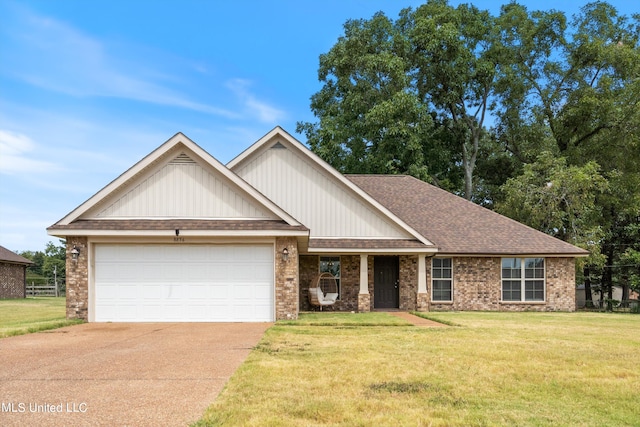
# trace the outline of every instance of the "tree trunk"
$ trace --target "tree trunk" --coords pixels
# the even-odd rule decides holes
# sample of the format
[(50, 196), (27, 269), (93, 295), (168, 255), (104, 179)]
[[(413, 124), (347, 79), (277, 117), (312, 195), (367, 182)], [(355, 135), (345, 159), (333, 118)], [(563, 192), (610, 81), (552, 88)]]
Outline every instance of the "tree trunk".
[(465, 184), (465, 196), (466, 200), (471, 200), (473, 193), (473, 175), (476, 163), (478, 151), (479, 151), (479, 135), (475, 134), (478, 133), (472, 129), (472, 133), (471, 150), (468, 149), (466, 143), (463, 143), (463, 160)]
[(603, 277), (603, 284), (602, 294), (606, 288), (607, 292), (607, 310), (612, 312), (612, 305), (611, 301), (613, 298), (613, 282), (612, 269), (614, 254), (614, 246), (609, 244), (606, 253), (606, 262)]
[(621, 306), (624, 307), (628, 307), (629, 305), (628, 301), (629, 299), (629, 287), (626, 283), (622, 285), (622, 287)]
[(584, 269), (584, 282), (585, 290), (585, 307), (588, 308), (592, 308), (594, 307), (591, 287), (590, 272), (590, 268), (585, 266)]

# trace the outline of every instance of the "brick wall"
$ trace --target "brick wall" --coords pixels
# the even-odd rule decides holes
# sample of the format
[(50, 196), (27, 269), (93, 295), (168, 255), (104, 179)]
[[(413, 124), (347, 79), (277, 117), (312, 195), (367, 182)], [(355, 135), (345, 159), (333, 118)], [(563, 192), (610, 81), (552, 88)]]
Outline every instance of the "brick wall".
[(417, 255), (403, 255), (399, 257), (399, 309), (405, 311), (412, 311), (416, 310), (418, 282), (417, 276), (418, 268), (418, 259)]
[(575, 311), (576, 307), (576, 303), (575, 298), (576, 294), (575, 287), (575, 260), (572, 258), (546, 258), (545, 262), (546, 276), (546, 294), (547, 303), (546, 311)]
[(0, 262), (0, 298), (12, 299), (17, 298), (26, 298), (25, 289), (26, 269), (26, 265)]
[[(453, 303), (444, 303), (431, 301), (430, 310), (483, 310), (494, 311), (499, 309), (501, 286), (501, 258), (492, 258), (486, 257), (480, 258), (461, 257), (453, 259)], [(431, 298), (431, 262), (428, 262), (428, 281), (429, 295)]]
[(360, 273), (360, 255), (350, 255), (348, 256), (341, 256), (341, 293), (340, 300), (335, 305), (335, 310), (346, 311), (358, 311), (358, 301)]
[[(359, 255), (344, 255), (340, 257), (341, 278), (340, 276), (340, 299), (333, 305), (323, 307), (323, 311), (358, 311), (359, 275), (360, 262)], [(301, 311), (307, 311), (318, 310), (318, 307), (313, 307), (309, 304), (308, 295), (308, 288), (316, 285), (315, 281), (319, 273), (319, 256), (311, 255), (304, 255), (300, 257), (300, 297), (299, 301)]]
[(308, 293), (308, 288), (315, 286), (314, 280), (317, 276), (319, 271), (319, 256), (305, 255), (299, 257), (299, 278), (300, 282), (299, 297), (299, 306), (301, 311), (310, 311), (312, 308), (309, 302)]
[[(299, 272), (298, 254), (297, 239), (294, 237), (276, 237), (275, 268), (276, 272), (275, 277), (276, 282), (275, 287), (276, 320), (297, 319), (298, 315), (299, 293), (299, 286), (298, 282)], [(284, 248), (288, 249), (288, 259), (284, 260), (282, 254)]]
[[(417, 295), (417, 279), (418, 257), (414, 255), (399, 255), (400, 309), (408, 311), (415, 310), (453, 310), (468, 311), (475, 310), (498, 311), (575, 311), (575, 263), (573, 258), (546, 258), (546, 303), (501, 303), (501, 257), (461, 257), (453, 258), (453, 273), (454, 277), (453, 302), (431, 302), (431, 260), (427, 259), (426, 277), (428, 294)], [(341, 256), (341, 300), (331, 307), (325, 307), (324, 310), (349, 311), (358, 311), (358, 304), (368, 304), (371, 311), (374, 307), (373, 268), (373, 256), (368, 256), (368, 272), (369, 298), (365, 300), (359, 295), (359, 255)], [(307, 288), (314, 285), (313, 281), (318, 275), (319, 256), (301, 256), (300, 261), (300, 307), (303, 311), (312, 309), (308, 302)]]
[[(545, 258), (546, 280), (546, 302), (501, 302), (501, 257), (493, 257), (476, 258), (470, 257), (459, 257), (453, 259), (453, 272), (454, 280), (453, 303), (430, 302), (430, 310), (466, 310), (509, 311), (575, 311), (575, 262), (573, 258)], [(427, 275), (429, 294), (431, 298), (431, 273), (429, 264)]]
[[(79, 319), (88, 320), (88, 246), (86, 237), (80, 237), (75, 236), (66, 238), (66, 315), (68, 319)], [(79, 255), (76, 261), (72, 260), (71, 251), (75, 245), (79, 251)]]

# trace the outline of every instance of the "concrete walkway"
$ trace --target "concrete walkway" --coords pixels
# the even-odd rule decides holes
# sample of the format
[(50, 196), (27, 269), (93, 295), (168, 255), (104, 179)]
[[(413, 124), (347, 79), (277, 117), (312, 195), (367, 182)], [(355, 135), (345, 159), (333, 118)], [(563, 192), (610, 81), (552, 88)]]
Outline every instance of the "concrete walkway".
[(270, 323), (88, 323), (51, 331), (0, 339), (0, 426), (185, 426), (199, 419), (207, 408), (217, 397), (230, 377), (260, 340)]
[(399, 312), (389, 312), (389, 314), (407, 321), (418, 327), (446, 327), (447, 325), (437, 322), (420, 317), (407, 312), (397, 311)]

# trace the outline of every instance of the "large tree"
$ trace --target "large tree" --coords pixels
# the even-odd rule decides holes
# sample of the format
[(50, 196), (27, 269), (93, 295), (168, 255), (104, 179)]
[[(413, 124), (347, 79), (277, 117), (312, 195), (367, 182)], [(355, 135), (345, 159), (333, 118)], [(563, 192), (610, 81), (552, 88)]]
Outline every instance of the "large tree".
[(482, 139), (486, 135), (485, 124), (496, 82), (495, 68), (500, 59), (495, 43), (498, 38), (493, 19), (488, 13), (467, 4), (454, 8), (444, 0), (430, 0), (415, 10), (405, 9), (395, 23), (380, 12), (369, 20), (352, 20), (345, 23), (345, 34), (328, 53), (320, 56), (319, 80), (325, 84), (312, 98), (311, 109), (320, 121), (316, 123), (299, 123), (297, 130), (305, 133), (312, 150), (343, 172), (408, 173), (449, 189), (462, 177), (464, 185), (461, 191), (468, 199), (472, 198), (474, 173)]
[(311, 149), (339, 170), (346, 173), (407, 173), (422, 179), (426, 179), (428, 172), (424, 159), (425, 147), (424, 142), (430, 138), (433, 126), (433, 119), (426, 106), (421, 103), (411, 85), (411, 66), (406, 59), (410, 46), (398, 27), (382, 13), (378, 13), (370, 20), (351, 20), (344, 25), (345, 34), (327, 54), (321, 55), (318, 76), (325, 86), (311, 98), (311, 109), (319, 119), (319, 123), (298, 123), (297, 130), (306, 134)]
[(598, 164), (592, 161), (580, 166), (568, 166), (565, 158), (556, 156), (550, 152), (545, 151), (540, 154), (535, 162), (525, 165), (522, 174), (509, 179), (503, 187), (506, 199), (496, 207), (499, 212), (553, 236), (589, 250), (591, 254), (588, 264), (594, 266), (603, 266), (604, 262), (598, 242), (604, 237), (600, 221), (602, 215), (601, 208), (597, 203), (597, 196), (608, 192), (608, 182), (601, 176)]
[[(348, 21), (343, 35), (329, 53), (321, 56), (319, 77), (324, 86), (311, 100), (318, 123), (299, 123), (297, 130), (306, 133), (312, 150), (343, 172), (384, 173), (410, 173), (493, 208), (495, 201), (502, 211), (544, 231), (574, 243), (589, 247), (594, 254), (585, 265), (585, 282), (592, 278), (609, 290), (616, 284), (624, 285), (635, 272), (633, 262), (640, 247), (634, 233), (640, 220), (640, 15), (622, 16), (606, 2), (587, 3), (571, 20), (559, 11), (532, 11), (514, 2), (505, 5), (496, 17), (471, 5), (450, 6), (446, 0), (430, 0), (416, 9), (404, 9), (395, 23), (380, 13), (369, 20)], [(536, 173), (541, 182), (532, 181)], [(572, 178), (565, 171), (578, 174)]]
[[(585, 282), (588, 286), (591, 277), (610, 293), (614, 284), (622, 284), (621, 274), (616, 274), (623, 253), (627, 247), (624, 230), (638, 222), (640, 203), (638, 199), (640, 148), (638, 141), (640, 128), (640, 49), (638, 43), (640, 32), (639, 17), (620, 16), (612, 6), (603, 2), (588, 3), (570, 22), (561, 12), (529, 11), (523, 6), (514, 3), (504, 6), (498, 20), (501, 30), (501, 50), (505, 62), (500, 70), (499, 100), (497, 112), (496, 138), (514, 157), (526, 164), (536, 163), (540, 152), (547, 151), (565, 159), (570, 168), (595, 163), (603, 176), (609, 183), (610, 192), (593, 194), (601, 214), (598, 221), (603, 236), (596, 241), (595, 253), (602, 252), (605, 262), (586, 265)], [(514, 195), (505, 193), (509, 199), (505, 202), (512, 204)]]
[(434, 110), (442, 122), (449, 123), (448, 129), (453, 138), (450, 150), (460, 156), (464, 173), (464, 196), (471, 201), (474, 191), (474, 176), (481, 140), (486, 133), (485, 123), (491, 109), (497, 82), (497, 73), (502, 59), (497, 45), (499, 30), (488, 11), (480, 10), (473, 5), (463, 4), (455, 8), (445, 0), (431, 0), (414, 11), (407, 9), (402, 12), (399, 22), (411, 44), (412, 78), (420, 101)]

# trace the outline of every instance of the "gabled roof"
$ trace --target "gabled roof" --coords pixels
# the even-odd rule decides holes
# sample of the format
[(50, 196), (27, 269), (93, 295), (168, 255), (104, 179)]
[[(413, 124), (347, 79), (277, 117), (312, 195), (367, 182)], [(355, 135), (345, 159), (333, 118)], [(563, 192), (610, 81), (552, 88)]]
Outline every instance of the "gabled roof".
[(33, 262), (28, 259), (21, 256), (9, 250), (2, 246), (0, 246), (0, 262), (6, 262), (16, 264), (25, 264), (23, 265), (33, 264)]
[[(361, 250), (374, 248), (383, 249), (411, 248), (415, 251), (421, 251), (434, 252), (436, 249), (431, 241), (378, 201), (360, 188), (310, 150), (295, 138), (280, 127), (276, 127), (246, 150), (227, 164), (229, 169), (243, 176), (242, 169), (268, 150), (275, 148), (287, 148), (298, 154), (316, 168), (329, 178), (331, 182), (337, 184), (336, 190), (344, 191), (352, 197), (365, 205), (378, 218), (382, 218), (396, 229), (401, 231), (403, 238), (394, 240), (382, 238), (376, 245), (372, 244), (373, 238), (355, 238), (348, 236), (335, 236), (331, 238), (313, 238), (313, 229), (311, 231), (312, 237), (309, 242), (309, 250), (329, 251), (355, 249)], [(252, 182), (251, 179), (245, 178), (259, 189), (262, 182)], [(276, 198), (276, 202), (282, 205), (284, 209), (291, 209)], [(304, 223), (306, 218), (298, 218)], [(306, 224), (309, 228), (314, 228), (311, 224)], [(268, 191), (266, 194), (271, 197)]]
[(438, 246), (439, 253), (448, 254), (480, 254), (547, 255), (586, 256), (589, 252), (541, 232), (410, 176), (396, 175), (347, 175), (348, 179), (377, 200), (415, 229)]
[[(300, 228), (301, 224), (294, 218), (228, 169), (211, 155), (183, 134), (179, 132), (151, 153), (137, 163), (59, 221), (47, 230), (52, 234), (56, 234), (56, 231), (66, 229), (72, 230), (77, 229), (79, 225), (88, 226), (88, 230), (109, 229), (107, 222), (99, 226), (86, 220), (105, 221), (119, 221), (114, 219), (107, 218), (99, 219), (93, 217), (95, 210), (104, 202), (123, 189), (134, 187), (140, 180), (142, 176), (163, 162), (171, 161), (168, 157), (178, 151), (188, 154), (187, 159), (192, 157), (241, 191), (253, 204), (269, 214), (275, 221), (263, 221), (262, 225), (274, 224), (280, 221), (291, 227)], [(122, 218), (119, 223), (123, 230), (129, 229), (126, 221), (138, 219), (145, 219), (151, 222), (156, 221), (156, 226), (169, 224), (160, 223), (166, 219), (178, 219), (176, 218), (145, 218)], [(204, 220), (219, 220), (222, 218), (197, 218)], [(185, 156), (181, 154), (176, 161), (180, 161)], [(209, 226), (216, 226), (209, 221)], [(256, 219), (246, 219), (251, 222)], [(270, 218), (260, 218), (264, 220)], [(74, 222), (78, 223), (72, 226)]]

